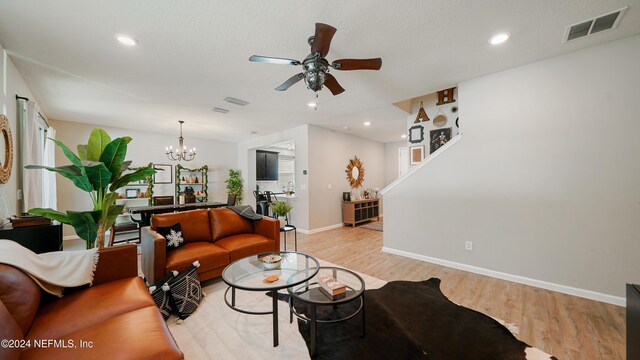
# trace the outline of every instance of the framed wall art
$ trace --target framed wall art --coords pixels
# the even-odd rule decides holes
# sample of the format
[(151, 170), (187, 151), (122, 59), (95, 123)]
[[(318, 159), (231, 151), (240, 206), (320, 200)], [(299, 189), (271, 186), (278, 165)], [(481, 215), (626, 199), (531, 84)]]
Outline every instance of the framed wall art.
[(430, 135), (430, 153), (432, 153), (439, 149), (442, 146), (451, 139), (451, 132), (452, 134), (451, 128), (445, 128), (443, 129), (431, 130)]
[(173, 169), (171, 165), (161, 164), (153, 164), (154, 169), (158, 170), (154, 175), (153, 180), (155, 184), (173, 184)]
[(125, 189), (125, 196), (127, 199), (131, 199), (138, 198), (140, 193), (140, 190), (138, 189)]
[(410, 149), (410, 164), (412, 165), (416, 165), (420, 163), (424, 158), (424, 149), (425, 149), (424, 145), (419, 145), (417, 146), (411, 146)]
[(419, 143), (423, 141), (424, 141), (424, 127), (421, 125), (415, 125), (409, 128), (409, 142), (412, 143)]

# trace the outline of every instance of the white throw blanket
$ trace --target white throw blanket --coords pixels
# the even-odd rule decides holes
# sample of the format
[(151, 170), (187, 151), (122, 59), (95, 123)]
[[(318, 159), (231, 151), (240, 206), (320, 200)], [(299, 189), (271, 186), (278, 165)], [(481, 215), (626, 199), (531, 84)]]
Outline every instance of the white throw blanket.
[(0, 263), (9, 265), (20, 269), (33, 279), (43, 290), (51, 294), (61, 297), (64, 288), (80, 286), (92, 283), (99, 256), (97, 249), (74, 251), (61, 251), (39, 254), (35, 253), (12, 240), (0, 240)]

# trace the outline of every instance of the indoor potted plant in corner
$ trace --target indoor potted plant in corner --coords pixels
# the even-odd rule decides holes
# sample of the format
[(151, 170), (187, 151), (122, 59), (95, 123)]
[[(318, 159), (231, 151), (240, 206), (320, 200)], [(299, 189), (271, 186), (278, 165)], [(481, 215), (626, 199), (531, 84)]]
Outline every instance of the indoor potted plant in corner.
[(38, 215), (73, 226), (78, 236), (86, 241), (87, 249), (104, 247), (105, 232), (114, 224), (116, 217), (123, 211), (124, 205), (115, 205), (118, 194), (116, 190), (132, 182), (146, 179), (157, 171), (149, 166), (138, 168), (134, 170), (128, 169), (132, 161), (125, 161), (127, 145), (132, 139), (128, 137), (117, 138), (112, 140), (103, 129), (96, 128), (92, 131), (87, 144), (77, 146), (78, 155), (73, 152), (62, 142), (50, 138), (63, 152), (72, 164), (54, 167), (49, 167), (38, 165), (27, 165), (26, 169), (44, 169), (55, 172), (72, 181), (75, 186), (88, 193), (93, 203), (93, 209), (89, 211), (69, 211), (63, 212), (48, 208), (34, 208), (29, 210), (30, 214)]
[(236, 205), (241, 203), (243, 194), (243, 183), (241, 175), (241, 171), (236, 169), (229, 169), (229, 173), (228, 177), (225, 181), (228, 194), (236, 196)]
[(277, 217), (280, 222), (280, 227), (282, 230), (286, 224), (286, 216), (292, 209), (292, 208), (287, 202), (281, 201), (275, 201), (271, 206), (271, 208), (275, 216), (277, 216)]

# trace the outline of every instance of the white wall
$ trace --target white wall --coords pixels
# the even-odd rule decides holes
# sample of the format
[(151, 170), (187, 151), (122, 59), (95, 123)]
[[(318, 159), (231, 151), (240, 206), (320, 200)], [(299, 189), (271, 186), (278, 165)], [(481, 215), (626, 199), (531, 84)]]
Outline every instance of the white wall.
[(386, 143), (385, 145), (386, 157), (386, 165), (385, 186), (389, 184), (395, 180), (399, 177), (399, 165), (398, 150), (403, 147), (407, 147), (408, 146), (406, 141), (398, 141), (400, 142)]
[[(217, 201), (226, 202), (227, 197), (225, 181), (228, 175), (228, 169), (237, 167), (237, 154), (238, 148), (236, 143), (199, 139), (187, 137), (184, 144), (188, 147), (197, 147), (198, 154), (194, 160), (189, 162), (181, 162), (183, 166), (191, 168), (208, 165), (209, 169), (208, 180), (209, 185), (208, 192), (210, 201)], [(100, 126), (113, 138), (124, 136), (129, 136), (134, 138), (128, 146), (127, 160), (133, 160), (132, 166), (143, 166), (151, 162), (159, 164), (169, 164), (175, 167), (178, 162), (169, 161), (164, 153), (165, 147), (169, 145), (177, 146), (178, 134), (174, 136), (116, 128)], [(87, 194), (77, 188), (68, 180), (58, 176), (57, 180), (58, 210), (90, 210), (92, 206)], [(50, 124), (57, 130), (56, 138), (74, 150), (78, 144), (86, 144), (92, 129), (97, 126), (63, 121), (50, 120)], [(155, 185), (154, 190), (154, 195), (175, 195), (175, 184), (170, 185)], [(56, 165), (70, 164), (60, 150), (56, 150)], [(73, 230), (70, 226), (65, 226), (65, 235), (73, 235)]]
[[(342, 192), (351, 191), (344, 172), (349, 160), (356, 154), (363, 162), (366, 173), (363, 188), (382, 188), (386, 185), (385, 144), (310, 125), (305, 125), (291, 129), (243, 142), (238, 145), (238, 161), (244, 177), (246, 197), (245, 204), (255, 206), (255, 200), (251, 192), (255, 189), (255, 149), (264, 147), (287, 140), (293, 140), (295, 144), (295, 190), (296, 198), (288, 200), (294, 208), (291, 213), (293, 223), (303, 232), (314, 231), (341, 223), (341, 208)], [(326, 188), (331, 183), (332, 189)], [(302, 174), (306, 170), (308, 174)]]
[(284, 141), (292, 140), (295, 144), (295, 199), (288, 199), (289, 202), (294, 208), (291, 212), (292, 223), (299, 229), (304, 231), (309, 229), (309, 176), (302, 172), (309, 170), (308, 153), (308, 125), (304, 125), (298, 127), (239, 143), (238, 146), (238, 166), (242, 172), (245, 189), (245, 195), (243, 203), (255, 207), (255, 199), (253, 192), (256, 187), (256, 160), (255, 149), (262, 148)]
[(8, 184), (0, 184), (0, 195), (6, 203), (9, 214), (0, 214), (0, 216), (17, 215), (17, 197), (16, 195), (18, 187), (17, 179), (18, 159), (18, 153), (20, 145), (18, 134), (17, 115), (17, 104), (15, 96), (27, 97), (32, 100), (36, 100), (23, 79), (11, 61), (1, 44), (0, 45), (0, 110), (9, 120), (13, 141), (14, 156), (12, 170)]
[(345, 171), (350, 159), (356, 156), (362, 161), (365, 170), (364, 181), (360, 190), (365, 189), (383, 188), (386, 183), (386, 153), (385, 144), (346, 134), (309, 125), (309, 180), (310, 200), (309, 204), (310, 224), (310, 229), (318, 229), (342, 223), (341, 205), (342, 201), (342, 193), (351, 190)]
[[(581, 295), (623, 302), (626, 282), (640, 283), (640, 123), (640, 35), (549, 59), (459, 84), (460, 125), (464, 135), (460, 141), (397, 186), (388, 190), (384, 197), (385, 219), (384, 246), (391, 249), (496, 271), (560, 285), (562, 292), (576, 288), (595, 292)], [(464, 241), (473, 241), (473, 251), (464, 251)]]

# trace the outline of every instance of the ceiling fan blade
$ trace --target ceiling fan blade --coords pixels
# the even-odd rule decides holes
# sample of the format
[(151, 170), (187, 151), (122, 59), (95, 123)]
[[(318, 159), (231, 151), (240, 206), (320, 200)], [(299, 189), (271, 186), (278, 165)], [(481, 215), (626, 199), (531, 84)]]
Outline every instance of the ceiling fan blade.
[(316, 28), (313, 42), (311, 45), (311, 53), (314, 54), (318, 52), (324, 57), (326, 56), (329, 51), (331, 41), (337, 29), (329, 25), (321, 23), (316, 23)]
[(293, 65), (301, 65), (300, 61), (292, 59), (280, 58), (271, 57), (255, 55), (252, 55), (249, 59), (249, 61), (256, 62), (260, 62), (276, 64)]
[(324, 82), (324, 86), (325, 86), (331, 91), (333, 95), (337, 95), (345, 91), (345, 89), (340, 86), (340, 85), (332, 74), (326, 74), (326, 78)]
[(280, 91), (284, 91), (288, 89), (289, 87), (303, 79), (304, 77), (303, 73), (300, 73), (293, 76), (286, 81), (275, 89), (275, 90)]
[(382, 62), (381, 58), (374, 58), (370, 59), (340, 59), (335, 61), (330, 65), (334, 68), (338, 70), (378, 70), (381, 68)]

